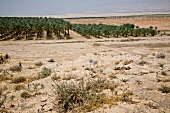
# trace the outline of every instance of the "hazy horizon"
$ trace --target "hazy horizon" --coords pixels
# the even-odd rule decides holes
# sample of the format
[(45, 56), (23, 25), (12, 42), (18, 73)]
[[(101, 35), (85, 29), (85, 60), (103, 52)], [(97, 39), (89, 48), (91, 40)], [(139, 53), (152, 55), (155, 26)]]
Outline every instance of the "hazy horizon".
[(76, 14), (101, 14), (108, 13), (126, 13), (151, 12), (170, 12), (170, 0), (85, 0), (47, 0), (0, 0), (0, 16), (32, 16), (43, 15), (41, 16), (50, 15), (57, 15)]

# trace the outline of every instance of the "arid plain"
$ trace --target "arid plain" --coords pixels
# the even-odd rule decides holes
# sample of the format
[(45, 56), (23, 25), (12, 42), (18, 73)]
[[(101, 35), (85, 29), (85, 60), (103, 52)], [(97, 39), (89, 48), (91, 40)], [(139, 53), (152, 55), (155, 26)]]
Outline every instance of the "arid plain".
[[(1, 78), (0, 82), (1, 96), (1, 111), (5, 111), (17, 113), (42, 113), (47, 112), (51, 113), (62, 112), (70, 112), (109, 113), (170, 113), (170, 36), (168, 36), (170, 31), (170, 17), (153, 18), (145, 17), (135, 17), (133, 18), (100, 18), (78, 19), (65, 19), (74, 24), (105, 23), (103, 24), (120, 25), (130, 23), (140, 27), (147, 27), (151, 26), (156, 27), (161, 31), (157, 36), (138, 37), (102, 38), (98, 39), (93, 37), (91, 39), (87, 39), (78, 34), (73, 31), (69, 31), (72, 39), (68, 40), (47, 40), (17, 41), (0, 41), (0, 53), (3, 55), (8, 54), (10, 57), (6, 63), (0, 64), (0, 72)], [(86, 89), (89, 84), (91, 94), (95, 92), (98, 97), (91, 101), (86, 101), (84, 98), (80, 100), (79, 95), (74, 95), (74, 98), (78, 98), (76, 101), (81, 100), (83, 104), (81, 107), (75, 105), (73, 110), (62, 111), (57, 101), (58, 97), (57, 91), (54, 89), (59, 85), (63, 83), (63, 82), (77, 86), (81, 86), (78, 84), (83, 84)], [(11, 67), (17, 65), (22, 65), (21, 71), (11, 71)], [(50, 76), (44, 77), (39, 77), (43, 75), (44, 66), (50, 74)], [(25, 80), (17, 82), (16, 78), (25, 76)]]

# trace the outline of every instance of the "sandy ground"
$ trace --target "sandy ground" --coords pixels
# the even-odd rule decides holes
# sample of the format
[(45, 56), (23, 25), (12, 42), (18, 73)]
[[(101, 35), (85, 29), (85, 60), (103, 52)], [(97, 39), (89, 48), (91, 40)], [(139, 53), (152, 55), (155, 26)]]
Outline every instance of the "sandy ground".
[[(8, 53), (11, 57), (8, 63), (1, 65), (1, 68), (6, 69), (21, 62), (23, 67), (22, 71), (13, 73), (9, 71), (14, 77), (21, 76), (32, 77), (37, 76), (37, 73), (40, 72), (43, 67), (47, 67), (52, 69), (52, 75), (58, 75), (63, 79), (68, 76), (72, 76), (72, 79), (79, 79), (83, 76), (89, 77), (88, 76), (89, 71), (85, 70), (84, 68), (89, 66), (89, 59), (97, 60), (98, 62), (97, 67), (103, 69), (105, 74), (100, 75), (110, 80), (107, 76), (111, 74), (117, 73), (115, 78), (111, 79), (111, 81), (117, 81), (120, 85), (118, 91), (119, 94), (123, 90), (129, 90), (133, 92), (131, 99), (137, 103), (133, 104), (128, 103), (124, 102), (120, 102), (118, 105), (110, 107), (106, 106), (95, 111), (92, 113), (126, 113), (139, 113), (143, 111), (145, 113), (170, 113), (170, 96), (168, 92), (168, 94), (162, 93), (157, 89), (163, 84), (170, 85), (170, 67), (170, 37), (166, 36), (158, 37), (148, 37), (144, 38), (140, 37), (136, 39), (142, 39), (138, 41), (129, 41), (125, 38), (113, 39), (109, 42), (104, 39), (99, 40), (95, 39), (87, 40), (85, 38), (83, 43), (57, 43), (60, 42), (66, 42), (64, 41), (15, 41), (1, 42), (0, 48), (2, 54)], [(37, 83), (43, 84), (46, 88), (37, 90), (42, 94), (31, 98), (25, 99), (20, 98), (20, 94), (23, 90), (19, 91), (15, 91), (14, 88), (15, 84), (8, 81), (0, 82), (1, 86), (7, 87), (6, 91), (7, 95), (7, 100), (4, 104), (5, 107), (10, 110), (17, 113), (37, 112), (37, 110), (41, 108), (41, 105), (46, 104), (45, 110), (52, 109), (55, 96), (53, 96), (53, 89), (51, 86), (52, 82), (49, 76), (47, 78), (36, 80), (28, 84)], [(120, 73), (115, 70), (115, 66), (122, 66), (124, 61), (129, 61), (133, 59), (133, 62), (127, 65), (132, 69), (127, 70), (126, 69), (124, 73)], [(164, 59), (158, 58), (152, 54), (158, 52), (165, 54), (166, 56)], [(43, 66), (39, 67), (35, 67), (35, 62), (39, 61), (43, 62)], [(42, 101), (44, 97), (41, 95), (46, 94), (50, 95), (46, 101)], [(148, 62), (142, 66), (138, 64), (142, 61)], [(47, 62), (49, 59), (53, 59), (56, 61), (53, 63)], [(162, 75), (161, 73), (163, 70), (168, 75)], [(161, 63), (165, 66), (162, 68), (158, 66)], [(11, 100), (11, 95), (14, 95), (15, 99)], [(15, 107), (11, 108), (10, 105), (15, 104)], [(127, 80), (127, 82), (123, 82), (123, 78)], [(121, 62), (116, 65), (115, 62)], [(158, 77), (161, 81), (157, 81)], [(78, 41), (76, 40), (68, 40), (71, 41)], [(95, 46), (96, 43), (99, 46)], [(102, 42), (95, 42), (100, 41)]]
[[(0, 101), (4, 99), (4, 94), (8, 95), (2, 106), (7, 110), (16, 113), (36, 113), (41, 110), (41, 106), (45, 104), (44, 111), (51, 113), (56, 113), (54, 106), (56, 96), (54, 92), (54, 88), (52, 86), (53, 82), (51, 78), (53, 75), (61, 78), (55, 82), (59, 83), (63, 81), (79, 81), (82, 77), (85, 79), (91, 78), (96, 79), (101, 78), (105, 78), (109, 81), (119, 84), (112, 93), (109, 89), (104, 91), (107, 95), (120, 95), (124, 92), (129, 91), (133, 94), (130, 96), (131, 102), (121, 101), (112, 106), (104, 105), (90, 113), (170, 113), (170, 93), (162, 93), (159, 89), (164, 85), (170, 88), (170, 36), (140, 37), (132, 38), (118, 38), (86, 39), (77, 34), (70, 30), (72, 39), (70, 40), (56, 40), (22, 41), (8, 41), (0, 42), (0, 54), (5, 55), (7, 52), (11, 57), (6, 64), (0, 64), (0, 69), (7, 70), (7, 76), (11, 76), (14, 78), (21, 76), (25, 76), (28, 80), (24, 82), (16, 84), (11, 82), (11, 80), (0, 81), (0, 89), (3, 89)], [(71, 23), (96, 23), (117, 24), (117, 25), (129, 22), (142, 27), (148, 27), (151, 25), (156, 26), (162, 30), (170, 30), (170, 18), (146, 18), (136, 18), (134, 19), (102, 19), (70, 20)], [(51, 76), (41, 79), (36, 79), (36, 78), (43, 67), (51, 68), (52, 72)], [(98, 65), (94, 66), (96, 72), (89, 76), (89, 71), (84, 69), (89, 66), (89, 60), (91, 59), (98, 61)], [(9, 70), (10, 67), (19, 64), (20, 61), (22, 65), (22, 72), (13, 72)], [(32, 94), (31, 98), (23, 99), (20, 95), (23, 91), (27, 91)], [(25, 88), (16, 91), (15, 88), (18, 84), (26, 86)], [(38, 62), (42, 62), (43, 66), (34, 66)], [(160, 53), (166, 56), (164, 58), (158, 58)], [(125, 68), (130, 66), (130, 69), (125, 70), (119, 68)], [(56, 62), (47, 62), (52, 58)], [(103, 73), (98, 72), (102, 69)], [(0, 71), (1, 75), (4, 71)]]

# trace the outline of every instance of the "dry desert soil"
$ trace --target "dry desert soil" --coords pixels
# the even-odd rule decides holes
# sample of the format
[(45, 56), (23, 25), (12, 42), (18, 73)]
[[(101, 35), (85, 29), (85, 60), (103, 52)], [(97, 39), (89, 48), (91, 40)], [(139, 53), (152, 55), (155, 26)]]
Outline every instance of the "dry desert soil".
[[(19, 41), (6, 41), (0, 42), (0, 53), (3, 55), (8, 54), (11, 58), (5, 63), (0, 65), (0, 73), (1, 77), (0, 82), (1, 96), (0, 103), (0, 110), (13, 113), (55, 113), (68, 112), (73, 113), (77, 112), (102, 113), (170, 113), (170, 40), (170, 36), (163, 35), (163, 36), (158, 35), (154, 37), (117, 38), (87, 39), (71, 31), (71, 36), (74, 38), (70, 40), (53, 40)], [(62, 111), (62, 109), (67, 109), (65, 104), (61, 105), (57, 100), (58, 94), (55, 88), (63, 82), (69, 84), (75, 83), (77, 87), (79, 83), (85, 84), (91, 88), (90, 93), (96, 92), (95, 93), (100, 96), (104, 95), (104, 99), (99, 98), (95, 100), (93, 99), (87, 101), (82, 98), (79, 107), (76, 107), (76, 101), (78, 105), (79, 95), (73, 94), (74, 96), (72, 99), (75, 106), (72, 110)], [(155, 26), (162, 30), (170, 30), (170, 18), (166, 17), (167, 18), (144, 18), (100, 19), (76, 19), (68, 20), (72, 23), (99, 23), (114, 24), (118, 25), (126, 23), (133, 23), (141, 27)], [(52, 71), (50, 76), (43, 75), (42, 69), (45, 67)], [(11, 67), (15, 66), (22, 65), (21, 71), (12, 70)], [(16, 78), (23, 76), (26, 79), (17, 81)], [(24, 95), (23, 92), (29, 93)], [(66, 100), (65, 103), (69, 103)]]

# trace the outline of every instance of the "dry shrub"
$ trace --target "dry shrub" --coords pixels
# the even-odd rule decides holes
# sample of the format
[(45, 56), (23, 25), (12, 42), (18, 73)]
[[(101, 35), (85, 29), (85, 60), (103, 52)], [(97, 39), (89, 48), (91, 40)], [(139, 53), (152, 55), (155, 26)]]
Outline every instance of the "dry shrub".
[(115, 63), (113, 64), (117, 65), (123, 60), (118, 60), (120, 61), (115, 61)]
[(31, 94), (30, 94), (26, 91), (23, 92), (19, 95), (23, 98), (30, 98), (31, 96)]
[(164, 66), (164, 64), (163, 63), (159, 63), (159, 67), (163, 68)]
[(61, 77), (56, 75), (55, 74), (52, 78), (53, 80), (57, 80), (56, 81), (61, 79)]
[(160, 89), (159, 87), (159, 91), (161, 91), (163, 93), (170, 93), (170, 87), (165, 86), (167, 85), (162, 85)]
[(0, 81), (11, 80), (12, 80), (12, 77), (4, 76), (0, 76)]
[(113, 73), (107, 76), (111, 79), (111, 80), (115, 78), (117, 78), (116, 75), (116, 73)]
[(167, 72), (163, 71), (160, 73), (165, 76), (167, 76)]
[(167, 56), (163, 53), (157, 53), (157, 52), (152, 55), (156, 56), (156, 58), (160, 58), (163, 59)]
[(141, 66), (145, 66), (143, 65), (148, 64), (148, 62), (141, 60), (138, 64)]
[(132, 60), (125, 60), (123, 64), (126, 65), (130, 64), (134, 61)]
[(9, 70), (13, 72), (20, 72), (22, 69), (23, 68), (18, 65), (16, 65), (9, 68)]
[(101, 46), (101, 44), (95, 43), (94, 42), (93, 46)]
[(22, 76), (18, 77), (17, 77), (11, 81), (13, 82), (11, 83), (18, 83), (25, 82), (26, 81), (26, 77)]
[(35, 65), (36, 66), (40, 67), (41, 66), (44, 64), (40, 61), (38, 62), (36, 62)]
[(153, 109), (158, 109), (158, 105), (152, 102), (151, 102), (144, 104)]
[(76, 67), (72, 67), (71, 71), (72, 70), (73, 71), (78, 69)]
[(0, 87), (0, 97), (2, 95), (3, 91), (2, 87), (1, 89)]
[(47, 68), (45, 66), (39, 74), (39, 78), (45, 78), (51, 75), (52, 71), (50, 68)]
[(106, 104), (112, 105), (115, 104), (115, 98), (107, 96), (107, 94), (104, 94), (103, 91), (105, 89), (109, 89), (114, 90), (115, 86), (116, 87), (112, 82), (109, 82), (105, 79), (101, 79), (101, 78), (96, 80), (92, 79), (90, 80), (86, 83), (84, 83), (83, 79), (81, 82), (77, 83), (69, 82), (67, 81), (63, 82), (53, 85), (54, 88), (57, 94), (56, 100), (57, 100), (56, 106), (58, 107), (59, 112), (67, 112), (71, 111), (76, 113), (83, 112), (89, 112), (94, 110)]
[(19, 85), (21, 84), (15, 86), (15, 90), (18, 90), (16, 91), (21, 90), (25, 89), (25, 86), (23, 85)]
[(49, 62), (55, 62), (54, 59), (50, 59), (50, 60), (47, 61)]

